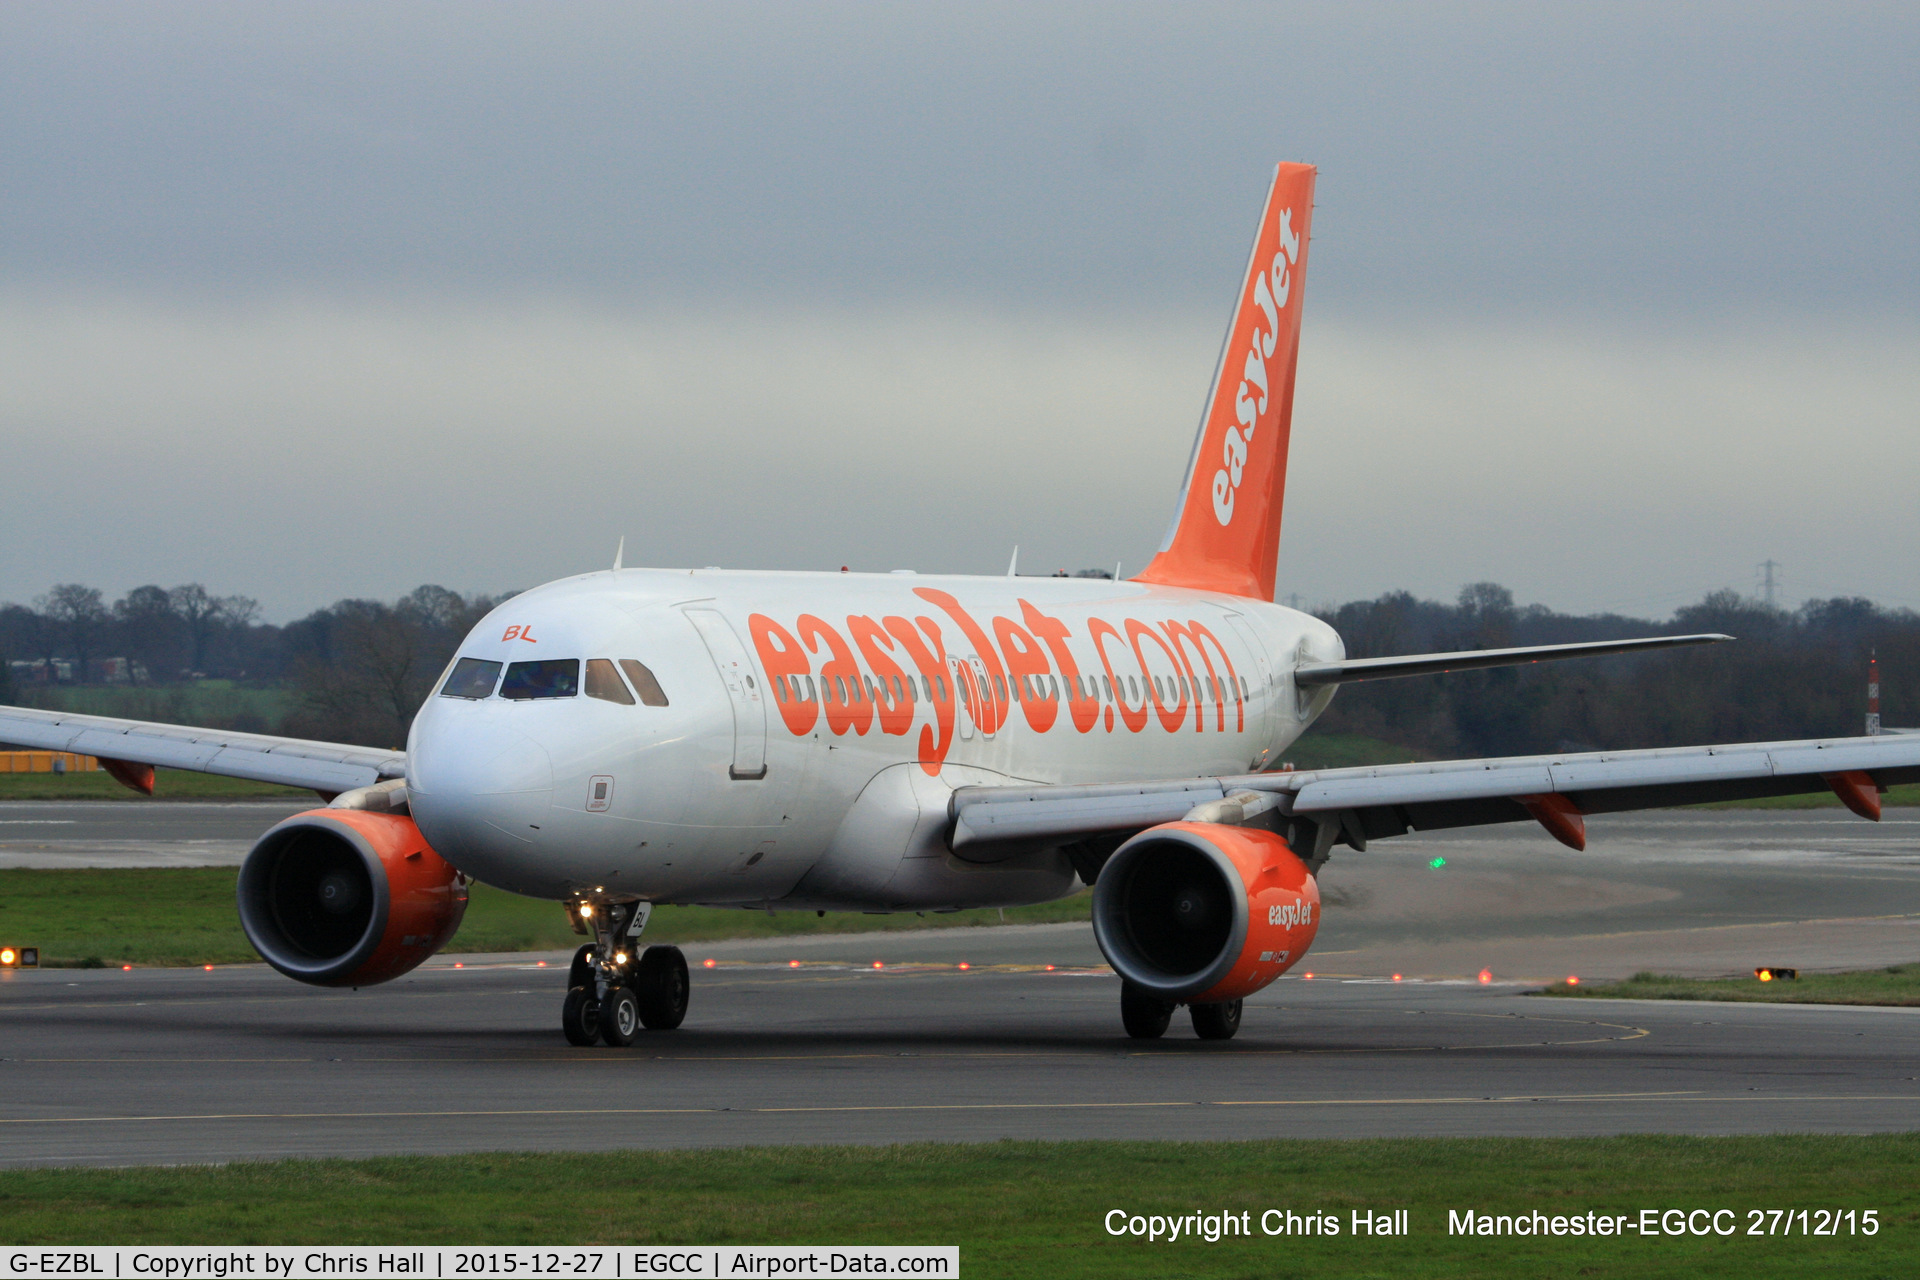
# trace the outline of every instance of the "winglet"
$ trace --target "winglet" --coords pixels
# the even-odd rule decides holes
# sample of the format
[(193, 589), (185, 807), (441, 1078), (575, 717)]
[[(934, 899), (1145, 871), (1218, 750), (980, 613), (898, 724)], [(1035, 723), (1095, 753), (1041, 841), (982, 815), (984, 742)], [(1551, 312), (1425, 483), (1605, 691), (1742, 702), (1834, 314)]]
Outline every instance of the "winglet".
[(623, 565), (624, 545), (624, 535), (621, 535), (617, 546), (615, 558), (612, 567), (613, 571), (618, 571), (622, 569)]
[(1137, 581), (1218, 591), (1270, 601), (1274, 591), (1315, 169), (1305, 164), (1282, 164), (1277, 168), (1194, 447), (1174, 522), (1160, 550)]

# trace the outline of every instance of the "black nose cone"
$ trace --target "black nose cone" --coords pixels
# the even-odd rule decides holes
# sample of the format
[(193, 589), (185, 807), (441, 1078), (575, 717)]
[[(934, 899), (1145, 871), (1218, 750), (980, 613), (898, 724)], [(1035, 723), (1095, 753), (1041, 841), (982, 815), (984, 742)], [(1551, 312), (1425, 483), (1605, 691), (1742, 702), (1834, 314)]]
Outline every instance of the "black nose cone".
[(362, 895), (361, 886), (357, 879), (343, 871), (331, 871), (321, 877), (318, 883), (317, 890), (320, 905), (329, 915), (342, 916), (352, 913), (359, 907)]

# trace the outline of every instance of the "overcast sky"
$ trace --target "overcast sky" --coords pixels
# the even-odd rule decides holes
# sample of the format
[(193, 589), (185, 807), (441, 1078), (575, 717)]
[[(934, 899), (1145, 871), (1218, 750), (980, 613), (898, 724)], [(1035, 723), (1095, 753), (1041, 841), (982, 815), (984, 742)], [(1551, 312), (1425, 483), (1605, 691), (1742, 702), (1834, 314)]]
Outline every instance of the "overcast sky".
[(34, 5), (0, 7), (0, 423), (10, 536), (0, 543), (0, 599), (29, 600), (64, 580), (108, 590), (192, 581), (257, 597), (277, 621), (348, 595), (391, 597), (422, 582), (493, 591), (607, 565), (622, 534), (629, 564), (1000, 572), (1016, 542), (1027, 570), (1144, 564), (1164, 528), (1273, 162), (1320, 165), (1279, 591), (1311, 603), (1493, 579), (1553, 608), (1660, 614), (1780, 561), (1783, 602), (1842, 593), (1920, 609), (1920, 10), (1911, 5), (582, 5)]

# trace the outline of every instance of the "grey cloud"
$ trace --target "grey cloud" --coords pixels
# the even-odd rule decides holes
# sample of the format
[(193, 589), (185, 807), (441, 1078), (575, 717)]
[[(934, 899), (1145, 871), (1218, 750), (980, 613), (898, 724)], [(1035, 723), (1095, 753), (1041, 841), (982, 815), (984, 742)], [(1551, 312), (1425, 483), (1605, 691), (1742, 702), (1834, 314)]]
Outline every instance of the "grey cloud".
[[(74, 296), (0, 304), (0, 425), (16, 475), (9, 518), (44, 535), (0, 543), (0, 599), (29, 599), (56, 581), (90, 581), (116, 594), (143, 581), (197, 581), (260, 598), (279, 620), (343, 595), (394, 595), (423, 581), (497, 590), (604, 567), (624, 534), (629, 564), (998, 573), (1016, 542), (1027, 571), (1145, 563), (1170, 514), (1219, 335), (1206, 316), (1173, 314), (1093, 324), (1084, 315), (897, 308), (617, 311), (529, 303), (487, 308), (329, 302), (179, 306)], [(1920, 541), (1920, 456), (1898, 446), (1920, 396), (1920, 325), (1620, 333), (1570, 327), (1319, 325), (1303, 339), (1279, 587), (1312, 603), (1405, 588), (1449, 598), (1462, 582), (1490, 578), (1560, 609), (1665, 612), (1719, 586), (1746, 587), (1758, 560), (1784, 560), (1793, 595), (1859, 594), (1920, 608), (1911, 547)]]
[(1217, 305), (1227, 296), (1265, 171), (1279, 157), (1323, 165), (1313, 291), (1321, 315), (1851, 311), (1911, 312), (1916, 270), (1920, 19), (1909, 6), (1428, 6), (301, 5), (89, 8), (9, 5), (0, 42), (0, 164), (8, 174), (0, 278), (230, 291), (339, 287), (481, 294), (558, 292), (620, 304), (725, 296), (907, 300), (929, 292), (998, 304), (1162, 310)]

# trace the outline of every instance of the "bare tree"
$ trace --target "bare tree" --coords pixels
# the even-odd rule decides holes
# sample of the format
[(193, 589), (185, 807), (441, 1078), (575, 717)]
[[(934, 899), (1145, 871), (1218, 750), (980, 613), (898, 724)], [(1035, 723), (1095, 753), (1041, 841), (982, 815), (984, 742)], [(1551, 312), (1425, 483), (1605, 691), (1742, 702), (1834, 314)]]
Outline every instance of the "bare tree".
[(259, 602), (244, 596), (212, 596), (202, 584), (194, 583), (174, 588), (168, 595), (174, 612), (187, 627), (190, 640), (191, 671), (204, 672), (213, 640), (225, 628), (243, 628), (253, 622), (259, 615)]
[(150, 674), (159, 673), (165, 678), (178, 670), (186, 658), (187, 638), (186, 627), (173, 608), (169, 592), (155, 584), (133, 588), (112, 607), (121, 644), (130, 660)]
[(65, 641), (78, 661), (77, 681), (85, 682), (90, 659), (98, 656), (102, 642), (106, 639), (111, 616), (99, 589), (77, 584), (60, 584), (36, 602), (42, 614), (53, 624), (56, 631)]

